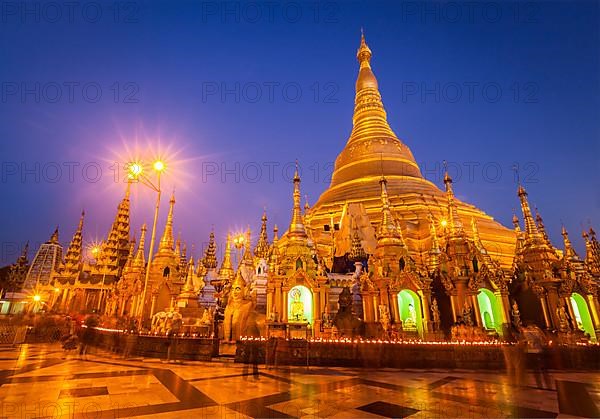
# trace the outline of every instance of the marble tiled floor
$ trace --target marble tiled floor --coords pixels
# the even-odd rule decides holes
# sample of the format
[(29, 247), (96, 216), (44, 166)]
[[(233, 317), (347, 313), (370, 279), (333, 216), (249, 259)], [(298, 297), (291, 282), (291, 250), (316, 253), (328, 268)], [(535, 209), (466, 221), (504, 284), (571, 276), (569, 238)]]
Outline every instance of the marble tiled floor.
[(64, 353), (58, 345), (23, 345), (18, 348), (0, 345), (0, 417), (15, 418), (49, 417), (76, 418), (154, 417), (160, 418), (329, 417), (365, 418), (378, 417), (442, 418), (453, 417), (600, 417), (600, 372), (549, 371), (543, 374), (528, 373), (518, 379), (501, 372), (453, 370), (418, 370), (284, 367), (267, 369), (260, 365), (258, 375), (254, 377), (252, 367), (226, 362), (199, 362), (165, 363), (160, 360), (136, 358), (125, 360), (107, 352), (93, 352), (84, 359)]

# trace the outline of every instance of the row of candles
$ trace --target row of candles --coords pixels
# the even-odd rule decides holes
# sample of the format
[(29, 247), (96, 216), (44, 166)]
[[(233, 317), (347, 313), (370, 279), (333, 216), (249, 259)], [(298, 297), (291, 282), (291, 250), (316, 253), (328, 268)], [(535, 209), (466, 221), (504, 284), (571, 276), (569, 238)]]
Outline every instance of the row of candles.
[[(318, 338), (309, 338), (307, 342), (314, 343), (353, 344), (382, 344), (405, 345), (444, 346), (494, 346), (511, 345), (511, 343), (498, 340), (484, 341), (426, 341), (413, 339), (409, 340), (368, 339), (332, 338)], [(171, 335), (172, 337), (203, 338), (213, 338), (214, 334), (208, 335), (196, 333), (179, 333)], [(105, 332), (114, 333), (134, 333), (134, 330), (114, 329), (96, 326), (94, 329)], [(263, 342), (269, 339), (266, 337), (259, 337), (245, 336), (240, 338), (241, 341)], [(151, 332), (149, 333), (140, 333), (141, 336), (167, 337), (168, 333)], [(580, 346), (600, 346), (599, 342), (590, 343), (582, 342), (576, 342), (575, 345)], [(302, 338), (292, 338), (287, 340), (306, 340)], [(555, 343), (549, 340), (548, 344), (551, 346)], [(85, 324), (81, 327), (87, 327)]]

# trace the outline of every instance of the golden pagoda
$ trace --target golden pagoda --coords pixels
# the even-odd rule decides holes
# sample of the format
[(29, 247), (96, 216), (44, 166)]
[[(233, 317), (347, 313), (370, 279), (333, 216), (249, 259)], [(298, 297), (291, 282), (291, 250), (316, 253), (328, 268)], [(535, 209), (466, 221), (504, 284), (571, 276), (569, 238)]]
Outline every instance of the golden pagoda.
[[(373, 225), (379, 226), (385, 213), (382, 209), (380, 178), (385, 175), (389, 205), (394, 215), (402, 220), (402, 234), (407, 247), (415, 259), (421, 259), (414, 254), (420, 249), (431, 249), (431, 242), (429, 217), (433, 217), (438, 223), (447, 218), (447, 199), (444, 192), (423, 176), (408, 146), (396, 136), (389, 125), (376, 78), (371, 67), (372, 53), (362, 34), (357, 56), (359, 64), (352, 131), (346, 145), (336, 159), (330, 186), (306, 214), (305, 222), (319, 249), (319, 254), (331, 254), (332, 242), (331, 233), (324, 228), (332, 222), (341, 224), (344, 211), (348, 204), (360, 203)], [(464, 220), (474, 219), (479, 229), (481, 241), (492, 258), (499, 260), (503, 267), (510, 267), (513, 259), (515, 240), (514, 232), (504, 227), (478, 208), (454, 198), (457, 213)], [(345, 242), (348, 252), (351, 240), (339, 237), (335, 241)]]

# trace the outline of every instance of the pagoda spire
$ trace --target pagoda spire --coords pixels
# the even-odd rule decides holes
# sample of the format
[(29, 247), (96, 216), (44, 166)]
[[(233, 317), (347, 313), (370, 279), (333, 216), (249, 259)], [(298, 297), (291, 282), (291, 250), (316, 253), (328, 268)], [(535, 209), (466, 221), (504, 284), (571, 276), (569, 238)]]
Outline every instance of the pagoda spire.
[(450, 228), (450, 232), (452, 236), (460, 236), (464, 235), (464, 229), (461, 221), (459, 216), (456, 204), (452, 184), (452, 179), (446, 169), (444, 177), (444, 182), (446, 190), (447, 199), (448, 205), (448, 223)]
[(73, 236), (65, 256), (64, 270), (64, 274), (68, 276), (74, 276), (78, 274), (81, 268), (82, 260), (82, 235), (85, 212), (82, 210), (78, 226)]
[(598, 243), (595, 236), (595, 231), (590, 227), (589, 232), (583, 231), (582, 236), (584, 238), (586, 249), (586, 254), (585, 261), (590, 271), (594, 275), (600, 275), (600, 253), (598, 250)]
[(530, 208), (527, 196), (528, 196), (527, 192), (523, 186), (519, 184), (518, 191), (518, 195), (520, 200), (524, 223), (525, 229), (525, 237), (529, 240), (533, 240), (540, 239), (541, 237), (536, 224), (533, 218)]
[(212, 229), (209, 238), (209, 242), (207, 247), (205, 253), (202, 263), (206, 269), (216, 269), (217, 265), (216, 252), (216, 247), (214, 231)]
[(434, 270), (438, 268), (440, 264), (440, 257), (441, 253), (442, 253), (437, 234), (437, 231), (433, 217), (430, 213), (429, 216), (429, 227), (431, 239), (431, 248), (429, 252), (429, 264), (432, 270)]
[(195, 289), (194, 284), (194, 262), (193, 257), (191, 257), (188, 264), (186, 279), (182, 289), (182, 295), (188, 296), (194, 294)]
[(268, 257), (269, 247), (267, 231), (267, 215), (265, 209), (261, 218), (261, 228), (258, 240), (256, 245), (254, 249), (254, 253), (255, 257), (265, 259)]
[(401, 231), (394, 220), (390, 207), (390, 203), (387, 191), (387, 181), (383, 175), (380, 180), (381, 190), (382, 212), (382, 220), (377, 232), (377, 237), (378, 241), (383, 240), (399, 245), (404, 246), (404, 243)]
[(536, 215), (535, 219), (538, 230), (543, 238), (545, 243), (550, 247), (552, 247), (550, 240), (545, 228), (543, 220), (539, 212), (537, 207), (535, 207), (535, 211)]
[(351, 247), (349, 254), (349, 260), (355, 262), (360, 262), (366, 260), (367, 256), (365, 251), (362, 245), (359, 233), (359, 230), (352, 218), (352, 228), (353, 232), (352, 236)]
[(251, 245), (251, 233), (250, 226), (248, 226), (245, 235), (244, 248), (244, 252), (241, 263), (247, 264), (248, 265), (252, 265), (253, 263)]
[(175, 202), (174, 190), (169, 201), (169, 210), (165, 227), (164, 231), (159, 244), (159, 253), (170, 252), (174, 252), (173, 219), (173, 215)]
[(47, 243), (50, 244), (59, 244), (59, 229), (58, 224), (55, 229)]
[(512, 222), (514, 227), (515, 231), (519, 231), (519, 233), (521, 229), (520, 228), (519, 219), (516, 214), (516, 213), (513, 212)]
[(296, 161), (296, 166), (294, 175), (293, 180), (294, 185), (293, 196), (293, 205), (292, 216), (288, 233), (288, 237), (292, 238), (303, 239), (307, 238), (305, 227), (303, 221), (301, 205), (301, 199), (300, 184), (301, 180), (298, 171), (298, 164)]
[(128, 255), (125, 267), (131, 268), (135, 255), (136, 239), (135, 234), (130, 242), (130, 243)]
[(219, 277), (229, 281), (233, 279), (234, 273), (232, 266), (231, 255), (231, 235), (228, 231), (225, 249), (224, 258), (218, 273)]
[(177, 256), (180, 256), (181, 254), (181, 232), (178, 232), (177, 238), (175, 244), (175, 252)]
[(147, 229), (145, 222), (141, 228), (141, 235), (140, 240), (136, 254), (133, 262), (133, 266), (137, 268), (144, 268), (145, 264), (145, 240)]
[(564, 225), (562, 226), (561, 235), (563, 236), (564, 252), (564, 257), (569, 260), (578, 260), (579, 258), (577, 254), (573, 248), (569, 238), (568, 233)]
[(366, 42), (364, 33), (361, 33), (360, 47), (357, 51), (357, 59), (359, 63), (359, 73), (355, 84), (356, 91), (354, 115), (353, 118), (354, 128), (348, 143), (352, 142), (354, 135), (366, 129), (368, 124), (371, 129), (375, 128), (382, 131), (385, 136), (389, 136), (396, 137), (387, 123), (387, 117), (379, 90), (377, 80), (372, 70), (370, 63), (372, 52)]
[(117, 213), (107, 237), (102, 246), (95, 265), (93, 272), (97, 274), (101, 274), (118, 275), (120, 271), (125, 265), (129, 254), (130, 240), (130, 188), (131, 182), (127, 181), (125, 195), (117, 207)]
[(269, 261), (270, 265), (275, 266), (279, 263), (279, 252), (278, 243), (279, 239), (278, 232), (278, 226), (274, 224), (273, 233), (273, 240), (269, 257)]

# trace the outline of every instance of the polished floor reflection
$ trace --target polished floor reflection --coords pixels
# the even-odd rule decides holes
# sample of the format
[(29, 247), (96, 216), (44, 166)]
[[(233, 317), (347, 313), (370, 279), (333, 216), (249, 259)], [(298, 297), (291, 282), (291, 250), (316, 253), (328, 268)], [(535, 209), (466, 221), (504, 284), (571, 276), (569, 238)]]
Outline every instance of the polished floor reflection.
[(419, 370), (281, 367), (268, 369), (261, 365), (256, 372), (252, 366), (238, 365), (228, 361), (167, 363), (159, 359), (123, 358), (102, 351), (90, 353), (83, 360), (74, 354), (67, 354), (57, 345), (0, 346), (0, 417), (19, 418), (44, 417), (156, 417), (161, 418), (234, 417), (412, 417), (442, 418), (456, 417), (600, 417), (600, 372), (564, 371), (528, 372), (520, 376), (508, 376), (504, 373), (455, 370)]

